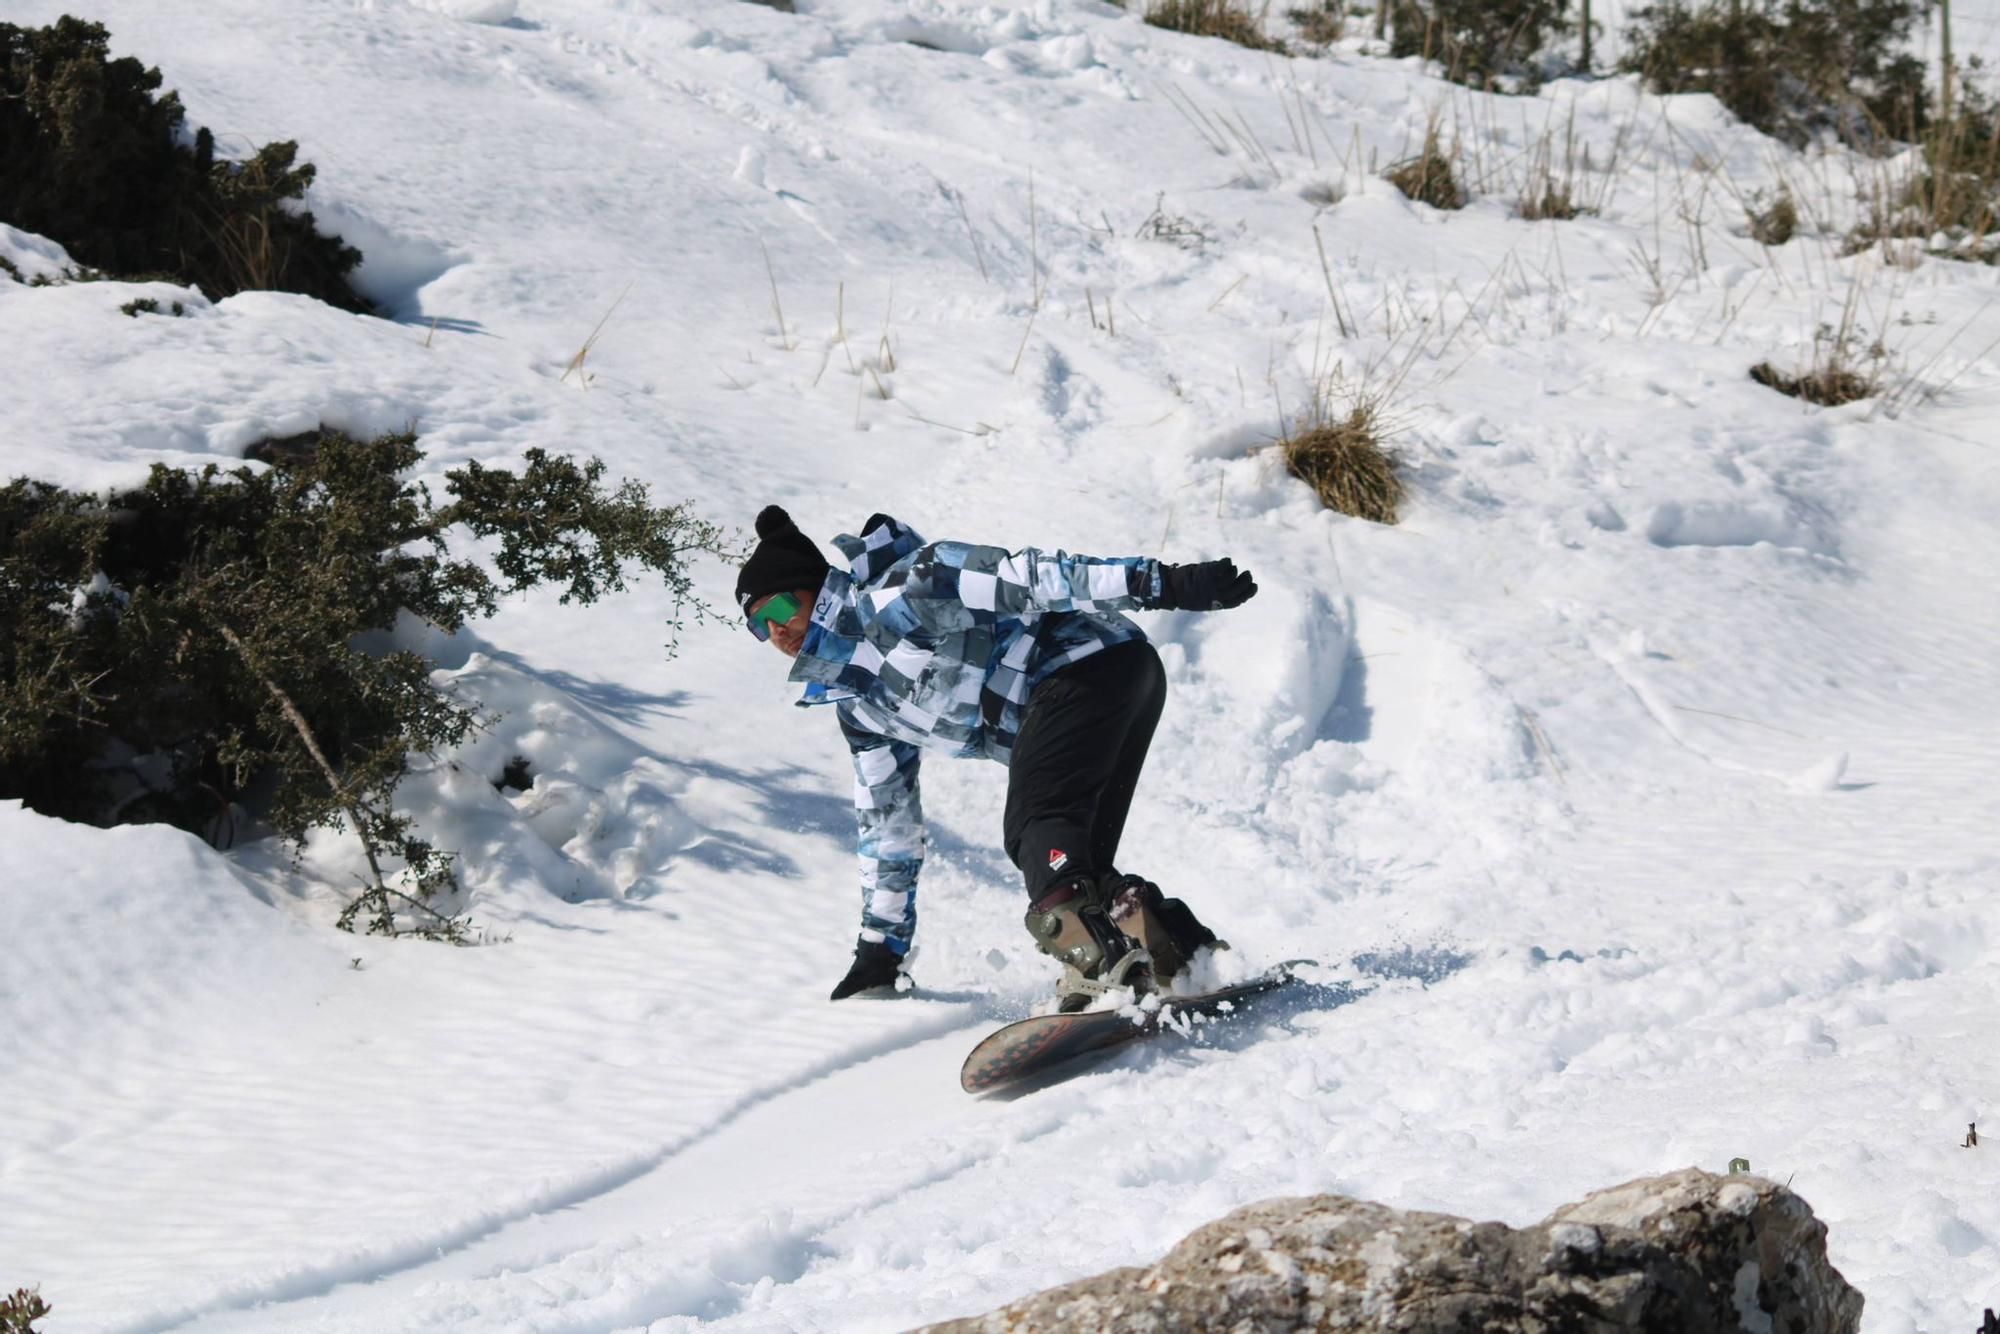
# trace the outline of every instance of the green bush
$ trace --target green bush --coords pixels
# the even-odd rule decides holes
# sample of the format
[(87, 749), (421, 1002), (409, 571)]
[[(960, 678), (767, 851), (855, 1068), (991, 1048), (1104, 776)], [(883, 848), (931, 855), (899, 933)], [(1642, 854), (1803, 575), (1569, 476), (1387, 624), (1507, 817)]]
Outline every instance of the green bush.
[(0, 1296), (0, 1334), (35, 1334), (34, 1322), (50, 1314), (51, 1309), (39, 1296), (38, 1289), (18, 1289), (10, 1296)]
[(163, 76), (134, 58), (110, 59), (104, 26), (66, 16), (40, 30), (0, 24), (0, 219), (61, 243), (77, 261), (120, 278), (162, 277), (199, 287), (215, 300), (249, 289), (293, 291), (355, 311), (371, 309), (347, 282), (362, 255), (339, 239), (317, 233), (312, 214), (283, 206), (301, 198), (315, 176), (312, 165), (298, 162), (295, 142), (267, 143), (245, 162), (217, 160), (210, 131), (199, 129), (191, 147), (180, 142), (185, 114), (176, 93), (155, 97)]
[(1915, 139), (1928, 124), (1930, 110), (1921, 61), (1907, 51), (1907, 38), (1921, 11), (1916, 0), (1787, 0), (1769, 9), (1732, 0), (1689, 8), (1672, 1), (1634, 10), (1619, 69), (1639, 74), (1659, 93), (1707, 92), (1714, 95), (1739, 119), (1798, 148), (1823, 132), (1851, 144), (1870, 148), (1892, 137)]
[(1541, 71), (1537, 60), (1550, 42), (1569, 31), (1565, 15), (1568, 0), (1400, 0), (1394, 13), (1391, 53), (1397, 57), (1420, 56), (1441, 62), (1448, 78), (1476, 87), (1488, 87), (1505, 78), (1518, 90), (1529, 91), (1539, 83)]
[[(450, 853), (430, 846), (390, 804), (412, 753), (430, 754), (464, 740), (477, 720), (469, 707), (431, 684), (432, 662), (412, 651), (364, 652), (357, 637), (391, 630), (404, 610), (449, 633), (494, 610), (496, 594), (552, 584), (583, 605), (622, 587), (627, 566), (650, 568), (699, 613), (686, 566), (692, 553), (720, 551), (720, 531), (681, 507), (653, 508), (639, 483), (604, 488), (601, 465), (529, 450), (519, 475), (470, 465), (446, 474), (450, 500), (438, 506), (424, 486), (400, 478), (423, 457), (410, 434), (362, 442), (325, 431), (312, 448), (275, 451), (270, 469), (153, 469), (143, 487), (102, 498), (23, 479), (0, 489), (0, 796), (59, 817), (100, 824), (163, 821), (214, 838), (239, 801), (255, 805), (284, 837), (301, 842), (314, 826), (355, 826), (367, 851), (374, 880), (341, 920), (393, 933), (399, 912), (414, 913), (424, 931), (453, 935), (456, 926), (421, 905), (453, 882)], [(497, 580), (478, 562), (450, 557), (446, 532), (456, 528), (497, 542)]]

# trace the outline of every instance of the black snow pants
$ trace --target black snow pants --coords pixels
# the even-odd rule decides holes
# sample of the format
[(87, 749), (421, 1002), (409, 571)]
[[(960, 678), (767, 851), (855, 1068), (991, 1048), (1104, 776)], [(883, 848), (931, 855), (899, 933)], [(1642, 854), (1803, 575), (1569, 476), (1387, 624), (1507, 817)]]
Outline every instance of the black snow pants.
[(1112, 868), (1129, 808), (1166, 696), (1166, 676), (1155, 648), (1146, 641), (1128, 641), (1097, 652), (1055, 673), (1033, 689), (1012, 754), (1003, 828), (1005, 852), (1023, 872), (1030, 901), (1039, 900), (1053, 884), (1080, 873), (1095, 876)]

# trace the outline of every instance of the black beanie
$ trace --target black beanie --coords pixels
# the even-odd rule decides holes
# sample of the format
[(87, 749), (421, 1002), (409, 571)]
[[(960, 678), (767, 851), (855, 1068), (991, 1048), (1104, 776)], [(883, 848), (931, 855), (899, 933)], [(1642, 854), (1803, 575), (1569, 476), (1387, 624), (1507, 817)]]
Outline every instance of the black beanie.
[(755, 530), (760, 541), (742, 568), (736, 584), (736, 599), (746, 614), (754, 601), (770, 594), (800, 590), (818, 591), (831, 567), (812, 540), (806, 537), (781, 507), (774, 505), (766, 506), (756, 517)]

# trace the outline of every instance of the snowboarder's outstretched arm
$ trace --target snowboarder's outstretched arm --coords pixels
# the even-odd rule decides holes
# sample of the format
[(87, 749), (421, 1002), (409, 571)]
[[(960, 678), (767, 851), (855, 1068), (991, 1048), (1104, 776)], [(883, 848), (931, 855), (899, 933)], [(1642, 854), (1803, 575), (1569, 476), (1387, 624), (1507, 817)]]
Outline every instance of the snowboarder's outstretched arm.
[(941, 541), (920, 550), (899, 593), (920, 621), (934, 631), (950, 632), (999, 618), (1049, 612), (1113, 612), (1147, 608), (1203, 610), (1237, 606), (1257, 591), (1248, 571), (1240, 571), (1228, 560), (1174, 566), (1149, 557), (1102, 558), (1025, 548), (1011, 553), (1003, 548)]
[(861, 940), (884, 940), (899, 954), (907, 952), (916, 923), (915, 892), (926, 846), (919, 782), (921, 752), (915, 746), (885, 738), (856, 726), (843, 712), (839, 722), (851, 752), (856, 778), (854, 796), (857, 824), (857, 848), (862, 890)]

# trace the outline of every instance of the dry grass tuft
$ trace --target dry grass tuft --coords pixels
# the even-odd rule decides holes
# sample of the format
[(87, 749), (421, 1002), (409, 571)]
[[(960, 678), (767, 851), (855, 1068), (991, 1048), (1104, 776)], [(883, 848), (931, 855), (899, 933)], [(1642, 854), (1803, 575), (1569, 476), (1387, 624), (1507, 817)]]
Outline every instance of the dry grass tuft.
[(1215, 239), (1199, 222), (1185, 216), (1167, 214), (1164, 210), (1164, 193), (1157, 195), (1154, 209), (1134, 231), (1136, 238), (1166, 242), (1184, 250), (1199, 252)]
[(1883, 168), (1877, 181), (1863, 187), (1868, 203), (1867, 216), (1849, 237), (1848, 252), (1857, 253), (1876, 243), (1904, 242), (1908, 254), (1926, 253), (1974, 262), (2000, 263), (2000, 104), (1976, 85), (1967, 82), (1949, 117), (1933, 120), (1916, 139), (1917, 152), (1904, 155), (1896, 165)]
[(1527, 221), (1568, 220), (1598, 211), (1583, 199), (1578, 186), (1578, 172), (1589, 170), (1589, 155), (1587, 145), (1579, 156), (1574, 130), (1574, 112), (1563, 135), (1560, 167), (1557, 162), (1557, 144), (1553, 125), (1545, 130), (1528, 163), (1525, 178), (1515, 204), (1515, 215)]
[(1419, 154), (1392, 165), (1383, 177), (1411, 199), (1441, 210), (1458, 210), (1465, 206), (1468, 197), (1453, 168), (1453, 156), (1442, 149), (1434, 122), (1427, 130), (1423, 146)]
[(1144, 14), (1144, 21), (1151, 25), (1179, 32), (1225, 39), (1250, 49), (1286, 53), (1285, 42), (1265, 35), (1260, 13), (1252, 10), (1246, 0), (1151, 0)]
[(1766, 361), (1751, 368), (1750, 376), (1753, 380), (1784, 394), (1823, 406), (1838, 406), (1872, 396), (1878, 388), (1876, 376), (1845, 367), (1824, 367), (1811, 369), (1797, 376), (1785, 374)]
[(603, 316), (566, 366), (558, 383), (566, 382), (572, 374), (577, 375), (580, 386), (587, 389), (596, 376), (585, 369), (587, 356), (592, 352), (609, 320), (631, 289), (630, 283), (620, 294)]
[(1786, 244), (1796, 235), (1800, 220), (1796, 204), (1789, 190), (1781, 189), (1775, 199), (1768, 205), (1757, 207), (1758, 200), (1745, 210), (1751, 238), (1760, 244), (1769, 247)]
[(1405, 492), (1392, 455), (1384, 447), (1385, 426), (1376, 400), (1355, 400), (1344, 418), (1336, 418), (1318, 410), (1309, 415), (1304, 427), (1278, 442), (1288, 471), (1309, 485), (1327, 508), (1376, 523), (1394, 524)]
[(1874, 396), (1881, 389), (1888, 353), (1880, 341), (1862, 338), (1853, 321), (1854, 301), (1852, 297), (1839, 329), (1824, 323), (1815, 333), (1810, 364), (1797, 375), (1785, 373), (1766, 360), (1750, 370), (1751, 379), (1786, 395), (1831, 408)]
[(1341, 183), (1332, 181), (1313, 181), (1302, 187), (1299, 192), (1300, 198), (1320, 209), (1329, 209), (1339, 204), (1344, 199), (1344, 190)]
[(1576, 202), (1569, 183), (1544, 177), (1538, 181), (1531, 182), (1529, 188), (1517, 202), (1515, 212), (1521, 219), (1530, 221), (1551, 220), (1571, 220), (1588, 211), (1585, 207)]
[(1345, 33), (1346, 14), (1342, 0), (1319, 0), (1308, 7), (1290, 7), (1285, 10), (1285, 15), (1296, 27), (1300, 41), (1313, 51), (1322, 54), (1341, 40)]

